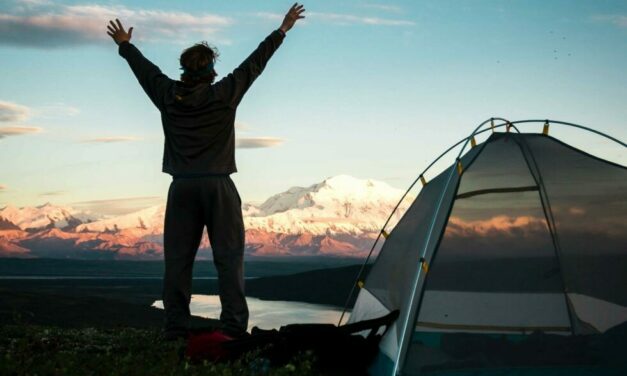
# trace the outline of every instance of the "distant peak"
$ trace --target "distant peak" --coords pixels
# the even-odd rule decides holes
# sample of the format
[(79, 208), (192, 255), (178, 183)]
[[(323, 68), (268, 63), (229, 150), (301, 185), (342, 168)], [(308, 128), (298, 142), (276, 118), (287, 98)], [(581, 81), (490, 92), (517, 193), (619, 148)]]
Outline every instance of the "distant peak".
[(321, 184), (323, 186), (327, 186), (333, 188), (345, 188), (347, 189), (359, 187), (363, 187), (372, 188), (377, 184), (375, 180), (369, 179), (362, 179), (351, 176), (346, 174), (338, 175), (326, 178)]
[(358, 181), (362, 181), (362, 180), (346, 174), (341, 174), (335, 176), (329, 177), (325, 179), (325, 182), (343, 182), (348, 181), (353, 182)]

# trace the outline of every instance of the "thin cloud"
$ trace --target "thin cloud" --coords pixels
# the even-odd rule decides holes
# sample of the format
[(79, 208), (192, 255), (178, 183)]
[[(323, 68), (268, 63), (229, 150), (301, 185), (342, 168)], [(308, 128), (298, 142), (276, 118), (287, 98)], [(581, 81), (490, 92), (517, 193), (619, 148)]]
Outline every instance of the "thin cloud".
[(119, 18), (128, 27), (132, 26), (136, 29), (134, 35), (136, 39), (172, 43), (178, 43), (182, 37), (188, 38), (192, 35), (201, 35), (205, 38), (214, 37), (218, 32), (233, 23), (230, 18), (212, 14), (193, 14), (184, 12), (143, 9), (133, 9), (122, 6), (84, 5), (59, 5), (42, 12), (30, 11), (27, 15), (6, 13), (0, 13), (0, 44), (22, 47), (31, 47), (47, 49), (108, 42), (110, 38), (106, 33), (106, 26), (111, 19)]
[(0, 139), (11, 136), (16, 136), (26, 134), (39, 133), (42, 129), (38, 127), (24, 126), (8, 126), (6, 127), (0, 127)]
[(309, 18), (322, 20), (323, 21), (343, 25), (353, 25), (357, 24), (383, 26), (412, 26), (416, 24), (412, 21), (399, 19), (395, 19), (375, 17), (361, 16), (349, 14), (331, 13), (324, 13), (312, 12), (308, 14)]
[(259, 12), (255, 13), (255, 16), (266, 20), (273, 21), (280, 21), (283, 19), (284, 15), (278, 13), (266, 12)]
[[(365, 16), (350, 14), (335, 13), (315, 12), (309, 12), (306, 17), (312, 21), (312, 22), (317, 20), (328, 23), (340, 25), (362, 25), (385, 26), (413, 26), (416, 24), (413, 21), (398, 19)], [(278, 13), (264, 12), (256, 12), (255, 16), (271, 21), (281, 20), (284, 16)]]
[(33, 115), (35, 116), (47, 118), (59, 118), (77, 116), (81, 111), (76, 107), (72, 106), (62, 103), (54, 103), (52, 104), (46, 105), (33, 109)]
[(39, 196), (45, 197), (54, 196), (59, 196), (63, 195), (67, 193), (66, 191), (52, 191), (48, 192), (44, 192), (39, 194)]
[(386, 4), (381, 4), (371, 3), (369, 4), (362, 4), (362, 8), (367, 8), (377, 10), (389, 12), (393, 12), (397, 13), (401, 11), (401, 7), (396, 5)]
[(596, 16), (592, 16), (594, 21), (610, 23), (620, 28), (627, 28), (627, 15), (598, 15)]
[(236, 142), (237, 148), (249, 149), (256, 148), (266, 148), (278, 146), (284, 143), (284, 139), (269, 137), (253, 137), (251, 138), (238, 138)]
[(30, 7), (37, 7), (45, 5), (49, 5), (53, 4), (51, 0), (17, 0), (16, 2), (22, 5)]
[(31, 112), (29, 108), (23, 105), (18, 104), (13, 102), (4, 101), (0, 101), (0, 122), (17, 122), (25, 120), (29, 117)]
[(235, 129), (242, 132), (246, 132), (251, 130), (251, 128), (248, 123), (240, 122), (241, 121), (236, 121), (235, 124)]
[(164, 204), (164, 198), (157, 196), (144, 196), (142, 197), (136, 197), (112, 199), (83, 201), (69, 204), (75, 208), (100, 214), (107, 215), (123, 215), (149, 207)]
[(132, 136), (114, 136), (110, 137), (99, 137), (81, 140), (83, 141), (80, 142), (85, 143), (105, 143), (128, 142), (136, 141), (140, 140), (140, 138)]

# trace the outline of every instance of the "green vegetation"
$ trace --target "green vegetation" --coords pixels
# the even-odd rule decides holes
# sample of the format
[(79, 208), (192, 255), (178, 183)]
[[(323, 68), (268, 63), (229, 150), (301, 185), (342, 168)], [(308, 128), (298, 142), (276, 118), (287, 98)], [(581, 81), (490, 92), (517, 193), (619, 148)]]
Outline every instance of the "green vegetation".
[(250, 353), (231, 363), (190, 363), (182, 356), (184, 343), (180, 342), (160, 342), (158, 329), (111, 328), (107, 329), (85, 328), (62, 328), (46, 326), (24, 325), (0, 325), (0, 374), (5, 375), (144, 375), (256, 375), (317, 375), (313, 368), (314, 360), (313, 354), (303, 354), (294, 358), (291, 362), (280, 367), (269, 367), (268, 361), (259, 357), (257, 353)]

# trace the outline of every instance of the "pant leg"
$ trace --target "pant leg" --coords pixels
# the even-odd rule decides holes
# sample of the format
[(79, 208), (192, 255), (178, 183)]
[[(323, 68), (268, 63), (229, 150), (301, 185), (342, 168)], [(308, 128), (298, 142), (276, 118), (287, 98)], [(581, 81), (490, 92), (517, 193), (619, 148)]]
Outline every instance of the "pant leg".
[(206, 222), (213, 254), (214, 263), (218, 273), (218, 281), (219, 293), (222, 309), (220, 320), (228, 332), (239, 333), (247, 330), (249, 314), (244, 291), (244, 268), (243, 263), (245, 240), (245, 236), (240, 197), (232, 180), (228, 177), (210, 178), (210, 191), (206, 196), (208, 203), (206, 213)]
[(199, 184), (192, 179), (175, 179), (171, 184), (169, 189), (165, 215), (164, 236), (165, 271), (163, 287), (163, 298), (165, 313), (165, 331), (184, 331), (188, 329), (190, 315), (189, 304), (191, 299), (192, 273), (194, 259), (201, 240), (204, 223), (201, 200), (201, 192)]

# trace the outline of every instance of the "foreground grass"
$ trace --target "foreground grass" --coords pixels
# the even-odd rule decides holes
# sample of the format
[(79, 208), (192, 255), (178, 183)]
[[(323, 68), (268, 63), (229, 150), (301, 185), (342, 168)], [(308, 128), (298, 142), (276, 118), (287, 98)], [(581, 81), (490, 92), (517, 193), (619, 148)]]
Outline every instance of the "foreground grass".
[(207, 362), (201, 364), (189, 362), (181, 356), (183, 349), (183, 343), (169, 343), (160, 341), (158, 331), (153, 329), (134, 329), (130, 328), (108, 329), (71, 329), (45, 326), (25, 325), (0, 325), (0, 375), (156, 375), (256, 375), (316, 375), (313, 365), (314, 360), (312, 354), (304, 354), (296, 357), (289, 363), (280, 367), (270, 367), (269, 362), (253, 352), (234, 362), (215, 364)]

